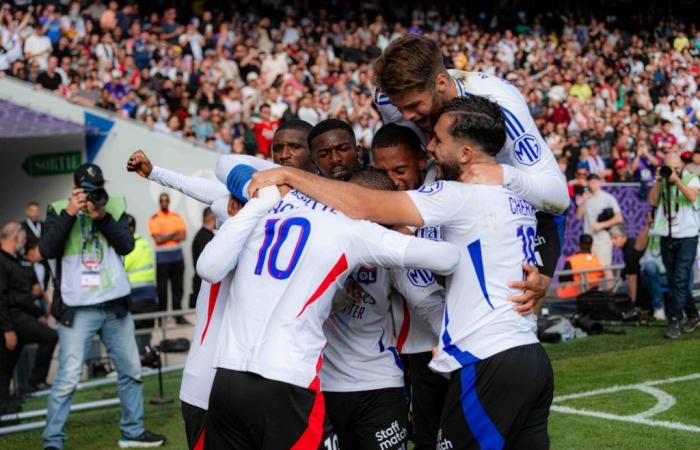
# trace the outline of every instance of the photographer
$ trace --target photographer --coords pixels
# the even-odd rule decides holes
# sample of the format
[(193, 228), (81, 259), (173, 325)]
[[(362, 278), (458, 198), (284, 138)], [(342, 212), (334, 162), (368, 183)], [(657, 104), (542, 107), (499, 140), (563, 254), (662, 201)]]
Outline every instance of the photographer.
[(49, 207), (45, 228), (40, 240), (40, 250), (43, 257), (56, 259), (55, 287), (51, 311), (59, 323), (59, 365), (48, 403), (47, 424), (43, 434), (44, 448), (62, 448), (65, 440), (64, 426), (69, 414), (73, 394), (80, 379), (86, 351), (96, 334), (100, 336), (117, 371), (119, 395), (123, 412), (120, 424), (122, 435), (119, 447), (160, 446), (166, 438), (143, 430), (143, 383), (139, 356), (134, 336), (134, 323), (128, 311), (128, 298), (131, 289), (120, 257), (129, 253), (135, 245), (127, 225), (125, 213), (126, 204), (124, 198), (109, 198), (104, 188), (104, 180), (101, 169), (93, 164), (85, 163), (74, 172), (74, 187), (70, 199), (52, 203)]
[(669, 153), (664, 160), (664, 165), (658, 171), (656, 182), (649, 193), (649, 203), (654, 206), (658, 206), (654, 222), (652, 235), (661, 236), (661, 256), (666, 269), (668, 282), (671, 293), (671, 302), (669, 322), (665, 336), (672, 339), (680, 337), (681, 333), (680, 323), (685, 310), (687, 322), (683, 327), (683, 332), (692, 332), (699, 325), (698, 312), (688, 287), (692, 276), (698, 241), (697, 200), (700, 181), (695, 175), (685, 170), (681, 159), (676, 153)]

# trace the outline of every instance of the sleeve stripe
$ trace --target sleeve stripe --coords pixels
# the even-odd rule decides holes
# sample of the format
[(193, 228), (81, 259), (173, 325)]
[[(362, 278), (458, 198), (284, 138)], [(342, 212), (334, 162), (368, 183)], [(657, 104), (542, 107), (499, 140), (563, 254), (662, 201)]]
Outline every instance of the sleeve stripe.
[[(513, 113), (508, 109), (502, 106), (502, 110), (504, 111), (504, 115), (506, 116), (506, 121), (508, 121), (509, 117), (514, 123), (514, 124), (518, 126), (515, 128), (516, 132), (516, 136), (518, 136), (522, 133), (525, 133), (525, 129), (521, 123)], [(517, 131), (518, 127), (520, 130), (519, 134)]]

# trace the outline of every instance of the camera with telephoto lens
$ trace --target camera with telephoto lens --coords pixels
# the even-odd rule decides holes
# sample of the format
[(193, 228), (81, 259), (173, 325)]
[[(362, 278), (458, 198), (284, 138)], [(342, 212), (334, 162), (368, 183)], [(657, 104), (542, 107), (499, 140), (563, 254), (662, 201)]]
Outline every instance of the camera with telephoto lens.
[(670, 167), (665, 165), (661, 167), (659, 171), (660, 176), (666, 179), (668, 179), (671, 175), (673, 173), (673, 169)]
[(86, 193), (88, 201), (94, 204), (96, 208), (100, 209), (105, 207), (109, 199), (109, 195), (104, 188), (94, 185), (90, 183), (83, 183), (79, 186)]

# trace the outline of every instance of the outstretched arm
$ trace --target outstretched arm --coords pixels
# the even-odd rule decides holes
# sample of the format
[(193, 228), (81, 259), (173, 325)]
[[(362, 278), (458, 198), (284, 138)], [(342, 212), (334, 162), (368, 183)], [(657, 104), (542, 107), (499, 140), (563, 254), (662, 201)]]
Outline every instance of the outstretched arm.
[(252, 195), (261, 187), (273, 185), (289, 185), (322, 203), (340, 211), (353, 219), (364, 219), (387, 225), (405, 225), (421, 227), (424, 222), (418, 210), (408, 195), (403, 192), (373, 190), (349, 183), (324, 178), (294, 168), (285, 167), (254, 173), (247, 194)]
[(131, 172), (135, 172), (142, 177), (158, 183), (163, 186), (174, 189), (200, 202), (210, 205), (216, 200), (229, 194), (225, 185), (221, 183), (199, 177), (194, 177), (185, 175), (163, 168), (154, 165), (142, 150), (138, 150), (131, 155), (127, 162), (127, 171)]

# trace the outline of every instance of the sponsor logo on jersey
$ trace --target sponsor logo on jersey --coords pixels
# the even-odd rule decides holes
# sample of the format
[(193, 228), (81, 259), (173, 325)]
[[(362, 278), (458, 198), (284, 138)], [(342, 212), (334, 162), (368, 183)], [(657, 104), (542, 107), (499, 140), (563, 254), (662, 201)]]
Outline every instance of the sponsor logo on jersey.
[(417, 237), (431, 240), (436, 241), (441, 241), (440, 231), (440, 227), (424, 227), (416, 230), (415, 235)]
[(431, 285), (435, 282), (435, 278), (431, 272), (427, 270), (423, 269), (411, 269), (407, 271), (407, 275), (409, 280), (414, 286), (419, 287), (426, 287)]
[(407, 435), (407, 430), (400, 425), (399, 425), (398, 421), (394, 421), (390, 426), (375, 433), (375, 437), (381, 450), (387, 449), (404, 450), (407, 448), (405, 442)]
[(427, 185), (421, 186), (418, 190), (418, 192), (427, 195), (432, 195), (439, 192), (443, 189), (444, 185), (443, 181), (437, 181), (429, 185)]
[(356, 278), (358, 282), (364, 284), (369, 284), (377, 282), (377, 267), (371, 268), (363, 268), (365, 267), (358, 269), (356, 274)]
[(533, 165), (539, 161), (542, 153), (540, 145), (535, 137), (529, 134), (525, 134), (516, 140), (514, 144), (514, 151), (515, 157), (519, 163), (529, 166)]
[(454, 447), (451, 441), (445, 438), (443, 438), (443, 434), (442, 429), (439, 429), (437, 438), (438, 444), (437, 442), (436, 450), (445, 450), (454, 449)]

